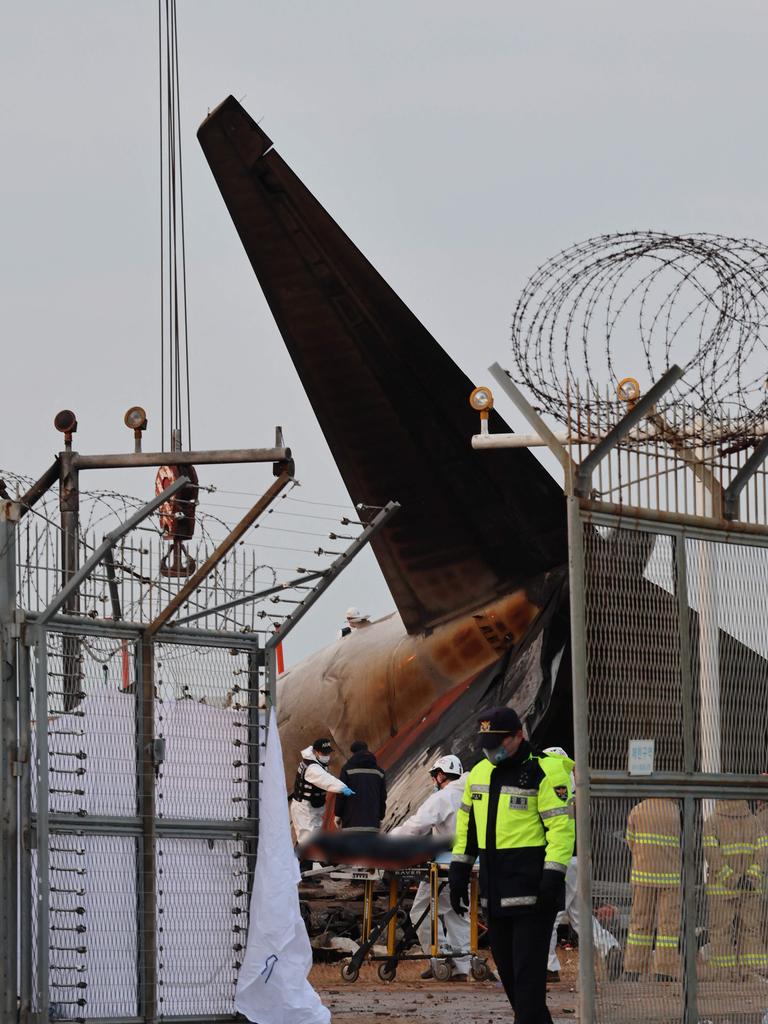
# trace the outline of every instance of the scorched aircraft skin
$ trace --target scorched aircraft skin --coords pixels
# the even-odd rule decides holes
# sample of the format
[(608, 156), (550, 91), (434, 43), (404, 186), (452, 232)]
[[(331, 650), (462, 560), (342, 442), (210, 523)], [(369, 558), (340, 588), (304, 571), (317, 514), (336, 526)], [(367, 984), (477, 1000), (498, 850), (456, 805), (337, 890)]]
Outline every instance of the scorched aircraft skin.
[[(467, 403), (472, 384), (274, 150), (271, 141), (235, 99), (229, 97), (202, 123), (197, 136), (353, 502), (374, 508), (396, 499), (403, 507), (371, 544), (399, 611), (330, 646), (284, 674), (279, 683), (278, 714), (288, 777), (292, 776), (298, 751), (317, 735), (330, 734), (345, 757), (354, 738), (366, 739), (395, 777), (408, 777), (410, 767), (442, 748), (463, 747), (457, 736), (478, 707), (509, 700), (539, 732), (556, 715), (558, 743), (567, 742), (570, 726), (568, 659), (562, 657), (568, 633), (563, 607), (567, 542), (563, 491), (527, 450), (472, 451), (470, 441), (478, 419)], [(510, 430), (494, 410), (490, 430)], [(454, 736), (443, 735), (450, 721)]]

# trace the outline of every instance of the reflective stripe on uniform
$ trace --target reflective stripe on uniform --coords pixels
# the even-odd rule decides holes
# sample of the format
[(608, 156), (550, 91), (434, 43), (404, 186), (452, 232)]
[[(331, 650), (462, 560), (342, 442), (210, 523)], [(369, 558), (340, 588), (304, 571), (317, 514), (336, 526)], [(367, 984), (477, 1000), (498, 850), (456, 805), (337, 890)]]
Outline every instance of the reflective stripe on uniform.
[(755, 849), (755, 844), (751, 843), (738, 843), (721, 844), (720, 851), (726, 855), (730, 854), (753, 853)]
[(534, 789), (526, 789), (510, 786), (500, 786), (500, 793), (503, 795), (528, 796), (538, 796), (538, 790)]
[(502, 897), (500, 900), (500, 906), (502, 907), (527, 906), (536, 905), (538, 898), (537, 896), (519, 896), (517, 897)]
[(470, 864), (474, 864), (476, 858), (475, 855), (469, 855), (453, 853), (452, 857), (452, 861), (458, 863)]
[(727, 954), (725, 955), (711, 955), (709, 959), (710, 965), (714, 967), (735, 967), (737, 963), (737, 958), (735, 954)]
[(558, 862), (550, 861), (545, 861), (543, 865), (543, 870), (551, 870), (559, 872), (565, 875), (567, 869), (567, 865), (562, 864)]
[(652, 947), (653, 943), (653, 936), (646, 934), (629, 932), (627, 938), (627, 945), (646, 947)]
[(659, 886), (672, 885), (679, 885), (681, 881), (681, 876), (680, 872), (658, 872), (642, 871), (632, 867), (630, 878), (631, 883), (642, 885), (655, 885)]
[(354, 768), (346, 770), (348, 775), (359, 774), (372, 774), (377, 775), (383, 777), (384, 773), (381, 769), (373, 768)]
[(459, 809), (466, 813), (469, 813), (471, 809), (470, 805), (468, 805), (463, 802), (461, 802), (459, 806)]
[(573, 818), (573, 809), (572, 804), (568, 806), (560, 807), (540, 812), (539, 811), (539, 816), (542, 820), (560, 815), (567, 815)]
[(479, 793), (489, 793), (491, 787), (487, 784), (480, 784), (474, 783), (470, 785), (470, 789), (472, 793), (478, 792)]
[(656, 948), (677, 948), (678, 944), (678, 937), (675, 935), (671, 936), (661, 935), (657, 933), (656, 938)]
[(652, 845), (670, 847), (679, 847), (680, 842), (678, 837), (651, 833), (627, 832), (627, 840), (642, 845)]

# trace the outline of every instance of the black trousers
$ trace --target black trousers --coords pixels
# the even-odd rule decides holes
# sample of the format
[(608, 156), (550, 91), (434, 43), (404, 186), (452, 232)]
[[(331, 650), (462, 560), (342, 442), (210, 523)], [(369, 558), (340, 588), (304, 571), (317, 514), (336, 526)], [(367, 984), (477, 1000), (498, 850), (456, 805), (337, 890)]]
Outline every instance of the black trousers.
[(499, 975), (510, 1003), (515, 1013), (515, 1024), (552, 1024), (552, 1019), (546, 1004), (546, 978), (549, 944), (556, 914), (556, 910), (546, 911), (489, 920), (490, 945)]

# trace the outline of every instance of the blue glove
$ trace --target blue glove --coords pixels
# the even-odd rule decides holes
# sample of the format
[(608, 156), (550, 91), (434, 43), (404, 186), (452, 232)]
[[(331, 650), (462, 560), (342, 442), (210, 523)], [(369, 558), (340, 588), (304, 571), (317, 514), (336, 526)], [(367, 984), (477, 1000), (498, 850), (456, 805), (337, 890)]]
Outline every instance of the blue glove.
[(346, 785), (342, 791), (341, 791), (343, 796), (347, 797), (355, 795), (355, 791), (347, 786)]

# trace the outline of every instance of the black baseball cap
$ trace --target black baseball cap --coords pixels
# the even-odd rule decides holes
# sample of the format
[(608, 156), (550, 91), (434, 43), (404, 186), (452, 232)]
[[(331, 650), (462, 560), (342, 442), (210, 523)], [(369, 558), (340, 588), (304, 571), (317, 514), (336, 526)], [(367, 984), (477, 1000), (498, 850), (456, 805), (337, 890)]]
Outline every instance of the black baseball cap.
[(476, 747), (484, 747), (490, 749), (499, 745), (506, 736), (515, 734), (523, 727), (520, 718), (512, 708), (505, 706), (490, 708), (479, 716)]
[(326, 738), (317, 738), (312, 744), (313, 749), (325, 754), (330, 754), (334, 750), (330, 739)]

